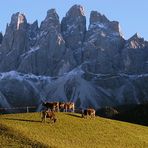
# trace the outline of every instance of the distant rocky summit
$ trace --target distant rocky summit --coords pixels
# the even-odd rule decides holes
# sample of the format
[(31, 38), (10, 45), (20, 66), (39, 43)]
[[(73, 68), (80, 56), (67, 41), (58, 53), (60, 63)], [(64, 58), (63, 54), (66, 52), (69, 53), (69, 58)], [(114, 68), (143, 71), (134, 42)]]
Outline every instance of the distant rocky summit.
[(38, 20), (31, 24), (27, 22), (27, 20), (24, 14), (18, 12), (12, 15), (11, 22), (7, 25), (5, 34), (0, 33), (0, 107), (7, 107), (33, 105), (40, 107), (41, 100), (58, 101), (72, 101), (76, 103), (78, 108), (85, 108), (90, 106), (96, 109), (107, 106), (114, 106), (128, 104), (138, 104), (148, 101), (148, 42), (146, 41), (137, 34), (133, 35), (130, 39), (126, 40), (124, 38), (118, 21), (109, 21), (105, 16), (96, 11), (91, 11), (90, 18), (88, 29), (87, 30), (84, 8), (79, 5), (73, 5), (60, 23), (59, 17), (55, 9), (48, 10), (46, 18), (42, 21), (40, 26), (38, 26)]

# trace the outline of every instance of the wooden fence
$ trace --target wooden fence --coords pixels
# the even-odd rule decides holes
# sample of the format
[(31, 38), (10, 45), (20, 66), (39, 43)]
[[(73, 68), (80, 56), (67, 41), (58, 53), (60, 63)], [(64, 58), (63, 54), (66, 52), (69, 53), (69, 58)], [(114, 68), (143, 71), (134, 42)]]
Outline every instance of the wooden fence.
[(31, 112), (35, 112), (36, 110), (34, 109), (37, 109), (37, 106), (26, 106), (22, 107), (18, 107), (6, 108), (0, 108), (0, 114), (5, 113), (16, 113), (27, 112), (27, 113), (31, 111)]

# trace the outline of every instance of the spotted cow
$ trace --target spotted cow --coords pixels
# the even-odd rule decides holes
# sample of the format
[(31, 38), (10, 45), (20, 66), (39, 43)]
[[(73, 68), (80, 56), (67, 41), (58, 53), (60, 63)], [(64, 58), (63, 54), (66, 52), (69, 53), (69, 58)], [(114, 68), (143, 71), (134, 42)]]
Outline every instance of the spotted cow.
[(86, 118), (89, 117), (94, 118), (95, 116), (95, 112), (97, 111), (93, 110), (95, 109), (90, 108), (86, 109), (82, 111), (82, 118)]
[(65, 113), (66, 112), (70, 110), (73, 112), (74, 112), (75, 108), (75, 104), (72, 102), (66, 102), (64, 106)]
[(57, 111), (58, 113), (59, 109), (59, 102), (44, 102), (43, 101), (42, 106), (46, 107), (46, 109), (49, 109), (53, 111)]

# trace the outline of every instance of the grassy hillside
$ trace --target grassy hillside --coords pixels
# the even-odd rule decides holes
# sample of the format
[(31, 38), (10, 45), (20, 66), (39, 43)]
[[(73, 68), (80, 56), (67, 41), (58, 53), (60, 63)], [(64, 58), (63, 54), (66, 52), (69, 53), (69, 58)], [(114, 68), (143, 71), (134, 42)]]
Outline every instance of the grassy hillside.
[(119, 148), (126, 147), (148, 147), (148, 127), (123, 122), (115, 121), (98, 117), (94, 119), (82, 119), (79, 114), (65, 113), (57, 113), (58, 120), (56, 124), (48, 123), (41, 123), (40, 113), (23, 113), (25, 114), (20, 114), (0, 115), (0, 147), (41, 147), (48, 147), (69, 148), (90, 147), (88, 148), (99, 147)]

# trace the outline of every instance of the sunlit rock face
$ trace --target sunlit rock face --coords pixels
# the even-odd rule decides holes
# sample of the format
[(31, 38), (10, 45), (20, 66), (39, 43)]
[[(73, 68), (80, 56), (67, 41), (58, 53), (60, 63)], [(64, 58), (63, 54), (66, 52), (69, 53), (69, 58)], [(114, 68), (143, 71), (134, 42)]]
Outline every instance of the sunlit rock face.
[(27, 20), (24, 14), (18, 12), (12, 15), (11, 22), (7, 25), (5, 34), (0, 33), (0, 107), (9, 107), (25, 105), (35, 105), (40, 109), (41, 100), (47, 101), (70, 101), (75, 102), (77, 107), (80, 108), (94, 107), (96, 109), (107, 106), (114, 106), (126, 104), (136, 104), (148, 101), (148, 89), (147, 85), (148, 77), (148, 42), (146, 41), (137, 34), (127, 40), (124, 39), (119, 23), (119, 22), (110, 20), (104, 15), (96, 11), (91, 11), (90, 16), (88, 30), (86, 24), (85, 9), (79, 5), (74, 5), (69, 9), (64, 18), (60, 19), (55, 9), (48, 10), (45, 18), (39, 26), (37, 20), (30, 24)]

